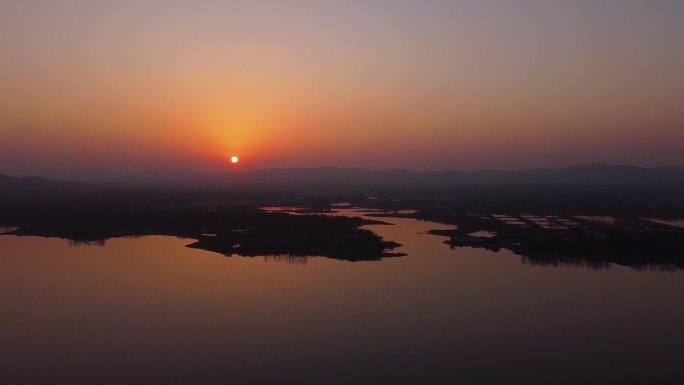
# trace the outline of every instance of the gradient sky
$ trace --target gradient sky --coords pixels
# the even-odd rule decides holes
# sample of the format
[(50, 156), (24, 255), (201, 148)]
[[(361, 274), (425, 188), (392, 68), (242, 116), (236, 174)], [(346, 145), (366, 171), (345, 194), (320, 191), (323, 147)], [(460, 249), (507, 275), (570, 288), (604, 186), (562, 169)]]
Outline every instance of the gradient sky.
[(684, 0), (354, 1), (299, 1), (1, 0), (0, 5), (0, 173), (23, 175), (97, 169), (128, 171), (156, 168), (214, 171), (226, 168), (228, 155), (241, 155), (240, 168), (341, 166), (374, 168), (461, 169), (550, 167), (597, 162), (684, 166)]

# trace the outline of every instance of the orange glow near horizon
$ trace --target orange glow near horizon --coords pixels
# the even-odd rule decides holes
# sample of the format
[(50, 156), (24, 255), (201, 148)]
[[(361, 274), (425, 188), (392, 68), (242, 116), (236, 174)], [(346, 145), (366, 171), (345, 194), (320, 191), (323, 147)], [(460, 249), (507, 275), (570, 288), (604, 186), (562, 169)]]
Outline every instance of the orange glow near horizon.
[(556, 0), (542, 6), (496, 1), (496, 6), (481, 1), (396, 3), (360, 2), (353, 5), (322, 3), (309, 7), (288, 6), (280, 2), (214, 2), (183, 6), (149, 0), (61, 6), (54, 1), (0, 1), (0, 15), (11, 15), (0, 23), (0, 126), (0, 173), (27, 175), (53, 171), (93, 169), (119, 171), (160, 168), (222, 171), (229, 153), (249, 159), (246, 168), (339, 166), (368, 168), (461, 169), (552, 167), (601, 162), (643, 165), (684, 165), (684, 116), (680, 101), (684, 99), (684, 51), (677, 49), (684, 27), (677, 16), (682, 2), (654, 0), (659, 6), (596, 5)]

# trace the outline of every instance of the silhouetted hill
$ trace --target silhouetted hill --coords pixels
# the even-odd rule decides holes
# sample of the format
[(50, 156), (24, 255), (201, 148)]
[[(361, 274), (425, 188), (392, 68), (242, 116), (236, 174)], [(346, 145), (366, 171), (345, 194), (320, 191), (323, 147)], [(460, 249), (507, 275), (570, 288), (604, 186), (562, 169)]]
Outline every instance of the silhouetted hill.
[[(130, 174), (112, 173), (105, 172), (89, 174), (89, 181), (122, 183), (157, 186), (197, 188), (222, 188), (246, 185), (312, 186), (369, 187), (385, 187), (390, 188), (436, 186), (500, 185), (504, 186), (525, 185), (604, 185), (614, 186), (625, 185), (650, 186), (684, 186), (684, 167), (664, 167), (648, 168), (618, 165), (594, 164), (554, 169), (506, 170), (490, 170), (466, 171), (449, 169), (436, 171), (421, 172), (402, 169), (380, 170), (371, 170), (356, 168), (348, 169), (331, 167), (309, 168), (266, 169), (215, 174), (198, 173), (186, 170), (178, 171), (155, 170)], [(75, 188), (84, 184), (39, 178), (18, 178), (0, 176), (0, 188)]]
[(388, 170), (342, 169), (332, 167), (309, 169), (281, 169), (259, 170), (226, 174), (219, 178), (215, 178), (213, 182), (236, 183), (265, 183), (330, 185), (334, 184), (380, 186), (390, 187), (436, 185), (614, 185), (684, 185), (684, 168), (674, 167), (646, 168), (597, 164), (555, 169), (517, 170), (483, 170), (471, 172), (459, 170), (448, 170), (421, 172), (400, 169)]
[(674, 167), (645, 168), (632, 166), (618, 165), (594, 164), (554, 169), (520, 170), (512, 171), (484, 170), (473, 173), (470, 182), (477, 183), (529, 184), (634, 184), (638, 185), (649, 184), (684, 184), (684, 168)]
[(20, 190), (24, 191), (39, 190), (57, 190), (71, 190), (82, 189), (88, 186), (86, 183), (69, 181), (56, 180), (38, 177), (12, 177), (4, 174), (0, 174), (0, 189), (7, 191), (8, 190)]

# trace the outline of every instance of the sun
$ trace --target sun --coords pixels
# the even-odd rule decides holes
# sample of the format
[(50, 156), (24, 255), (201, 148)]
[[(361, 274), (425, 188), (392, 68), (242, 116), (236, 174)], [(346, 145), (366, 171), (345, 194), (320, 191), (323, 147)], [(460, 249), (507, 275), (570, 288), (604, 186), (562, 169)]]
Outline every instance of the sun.
[(234, 164), (238, 163), (239, 159), (237, 156), (233, 156), (230, 158), (230, 162)]

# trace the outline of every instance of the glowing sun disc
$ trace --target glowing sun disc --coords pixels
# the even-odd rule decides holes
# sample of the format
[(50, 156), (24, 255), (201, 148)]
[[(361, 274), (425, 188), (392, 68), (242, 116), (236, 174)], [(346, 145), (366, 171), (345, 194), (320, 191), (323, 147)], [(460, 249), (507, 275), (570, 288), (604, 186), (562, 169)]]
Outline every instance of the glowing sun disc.
[(232, 156), (230, 159), (231, 163), (235, 164), (236, 163), (240, 160), (239, 159), (237, 156)]

